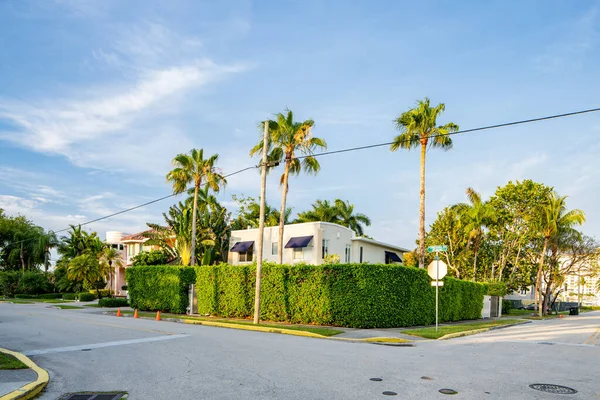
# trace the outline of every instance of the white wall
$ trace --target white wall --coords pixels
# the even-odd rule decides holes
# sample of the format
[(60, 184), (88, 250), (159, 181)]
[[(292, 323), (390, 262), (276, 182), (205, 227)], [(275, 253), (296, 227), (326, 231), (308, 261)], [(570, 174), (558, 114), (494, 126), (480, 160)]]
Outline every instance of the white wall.
[[(322, 239), (328, 240), (328, 254), (339, 254), (341, 264), (345, 262), (345, 249), (348, 244), (351, 250), (351, 263), (359, 263), (359, 247), (363, 245), (363, 262), (374, 263), (385, 263), (385, 251), (392, 251), (402, 258), (402, 252), (395, 248), (373, 243), (352, 240), (356, 234), (350, 229), (336, 224), (323, 222), (306, 223), (286, 225), (284, 231), (283, 264), (290, 264), (301, 262), (312, 264), (323, 264), (322, 245)], [(277, 255), (272, 253), (272, 243), (278, 242), (278, 227), (265, 227), (263, 243), (263, 260), (277, 262)], [(293, 249), (286, 249), (285, 246), (292, 237), (300, 237), (303, 236), (313, 236), (313, 240), (308, 247), (303, 249), (303, 260), (293, 260)], [(254, 253), (254, 262), (256, 258), (256, 244), (258, 237), (258, 229), (232, 231), (230, 249), (236, 242), (255, 241)], [(239, 264), (239, 254), (235, 252), (229, 252), (228, 263), (233, 264)]]

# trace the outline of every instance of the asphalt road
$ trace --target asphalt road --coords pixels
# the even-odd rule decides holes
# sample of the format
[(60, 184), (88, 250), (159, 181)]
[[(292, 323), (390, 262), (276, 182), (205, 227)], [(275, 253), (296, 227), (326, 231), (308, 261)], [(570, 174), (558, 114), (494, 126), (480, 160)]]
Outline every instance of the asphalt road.
[[(385, 390), (399, 393), (395, 398), (412, 399), (444, 399), (448, 396), (437, 392), (444, 387), (457, 390), (456, 399), (600, 399), (599, 363), (600, 311), (558, 320), (538, 321), (530, 324), (447, 341), (421, 341), (414, 347), (397, 347), (317, 339), (149, 320), (137, 320), (98, 314), (98, 310), (64, 310), (48, 308), (45, 304), (17, 305), (0, 303), (0, 346), (26, 353), (39, 365), (50, 372), (51, 381), (41, 399), (56, 399), (67, 392), (124, 390), (130, 392), (130, 399), (363, 399), (394, 398), (382, 394)], [(541, 392), (528, 388), (533, 383), (559, 384), (576, 389), (578, 393), (566, 396)], [(382, 378), (379, 383), (369, 378)]]

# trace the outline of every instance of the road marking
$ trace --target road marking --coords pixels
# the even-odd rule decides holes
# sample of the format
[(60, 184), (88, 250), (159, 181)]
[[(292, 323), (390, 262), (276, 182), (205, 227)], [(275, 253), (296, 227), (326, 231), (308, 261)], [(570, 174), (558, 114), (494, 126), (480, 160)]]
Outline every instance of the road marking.
[(125, 345), (158, 341), (171, 340), (191, 336), (187, 334), (176, 334), (174, 335), (162, 336), (127, 340), (108, 342), (91, 344), (72, 346), (53, 348), (33, 350), (23, 352), (24, 355), (31, 356), (65, 352), (78, 351), (85, 349), (92, 349)]
[(598, 338), (596, 336), (600, 337), (600, 326), (589, 338), (584, 341), (584, 344), (592, 344), (594, 345), (598, 342)]

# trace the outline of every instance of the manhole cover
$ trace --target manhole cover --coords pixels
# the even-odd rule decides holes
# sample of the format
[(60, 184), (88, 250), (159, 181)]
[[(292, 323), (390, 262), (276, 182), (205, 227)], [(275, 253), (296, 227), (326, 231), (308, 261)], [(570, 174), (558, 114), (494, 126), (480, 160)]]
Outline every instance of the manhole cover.
[(551, 384), (530, 384), (529, 387), (536, 390), (556, 394), (573, 394), (577, 393), (577, 390), (567, 387), (559, 385)]
[(439, 392), (443, 394), (452, 395), (454, 395), (458, 393), (458, 392), (452, 389), (448, 389), (447, 388), (443, 389), (440, 389)]
[(391, 391), (386, 391), (382, 392), (383, 395), (392, 396), (398, 395), (396, 394), (398, 393)]
[(61, 400), (115, 400), (122, 399), (126, 392), (81, 392), (79, 393), (74, 393), (68, 394), (62, 397), (61, 396)]
[(382, 378), (370, 378), (371, 381), (375, 381), (378, 382), (382, 381)]

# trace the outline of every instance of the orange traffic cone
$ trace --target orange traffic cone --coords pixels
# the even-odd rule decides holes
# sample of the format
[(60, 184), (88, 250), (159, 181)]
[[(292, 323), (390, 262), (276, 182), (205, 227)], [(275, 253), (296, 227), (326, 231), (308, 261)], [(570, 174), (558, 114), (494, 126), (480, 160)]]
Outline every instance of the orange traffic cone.
[(139, 318), (138, 314), (138, 310), (137, 309), (134, 311), (134, 315), (133, 318)]
[(121, 317), (122, 315), (120, 308), (118, 308), (116, 316)]
[(160, 321), (161, 319), (160, 311), (157, 311), (156, 317), (156, 321)]

